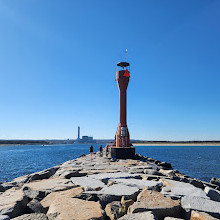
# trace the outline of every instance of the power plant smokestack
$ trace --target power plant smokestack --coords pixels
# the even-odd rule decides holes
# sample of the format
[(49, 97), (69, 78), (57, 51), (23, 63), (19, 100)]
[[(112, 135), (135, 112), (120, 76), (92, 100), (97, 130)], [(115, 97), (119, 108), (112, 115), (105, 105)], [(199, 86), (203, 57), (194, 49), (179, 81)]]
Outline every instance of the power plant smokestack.
[(78, 144), (80, 141), (80, 126), (78, 126)]

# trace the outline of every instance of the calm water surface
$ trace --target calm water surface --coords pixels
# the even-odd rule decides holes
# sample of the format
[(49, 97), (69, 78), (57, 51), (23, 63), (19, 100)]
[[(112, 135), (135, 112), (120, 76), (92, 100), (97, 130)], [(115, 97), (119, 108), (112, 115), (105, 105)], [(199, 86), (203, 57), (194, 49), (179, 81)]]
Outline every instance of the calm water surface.
[[(75, 144), (73, 145), (51, 145), (47, 146), (35, 145), (6, 146), (0, 146), (0, 181), (10, 181), (17, 177), (39, 171), (78, 157), (83, 154), (88, 154), (90, 145), (85, 145)], [(208, 181), (213, 177), (220, 177), (220, 147), (213, 147), (201, 146), (191, 147), (187, 146), (182, 147), (166, 146), (136, 146), (136, 152), (145, 156), (151, 157), (158, 160), (168, 162), (172, 164), (173, 168), (179, 170), (180, 172), (195, 178)], [(98, 151), (100, 145), (93, 145), (95, 151)]]

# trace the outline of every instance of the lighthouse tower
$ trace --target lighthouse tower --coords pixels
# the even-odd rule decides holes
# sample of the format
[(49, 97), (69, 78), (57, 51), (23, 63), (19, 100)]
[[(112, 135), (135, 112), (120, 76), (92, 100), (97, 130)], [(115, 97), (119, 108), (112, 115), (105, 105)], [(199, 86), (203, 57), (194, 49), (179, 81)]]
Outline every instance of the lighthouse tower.
[(116, 80), (118, 85), (119, 91), (119, 124), (116, 133), (114, 146), (111, 147), (111, 156), (114, 158), (119, 159), (123, 159), (134, 158), (135, 156), (135, 148), (131, 145), (130, 141), (130, 137), (127, 125), (127, 89), (130, 77), (130, 64), (127, 62), (118, 62), (117, 65)]
[(116, 80), (118, 85), (119, 91), (119, 123), (118, 128), (116, 133), (115, 138), (116, 147), (130, 147), (130, 138), (128, 129), (127, 124), (127, 98), (127, 89), (130, 77), (130, 74), (128, 68), (131, 65), (127, 62), (119, 62), (118, 64), (117, 62), (117, 67), (121, 69), (116, 72)]

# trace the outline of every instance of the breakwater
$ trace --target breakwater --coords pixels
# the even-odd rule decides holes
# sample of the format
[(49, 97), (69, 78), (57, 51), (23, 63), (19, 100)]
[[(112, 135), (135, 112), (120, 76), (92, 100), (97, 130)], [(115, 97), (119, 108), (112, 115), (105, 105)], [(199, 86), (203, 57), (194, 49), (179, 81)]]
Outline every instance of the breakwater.
[[(4, 146), (0, 146), (0, 182), (8, 182), (17, 177), (37, 172), (67, 161), (78, 158), (81, 154), (88, 154), (90, 145), (82, 144), (67, 145), (50, 145), (46, 146), (36, 145)], [(176, 169), (185, 174), (191, 177), (199, 179), (204, 181), (209, 182), (212, 177), (220, 177), (220, 147), (216, 146), (140, 146), (135, 146), (137, 153), (145, 156), (149, 156), (161, 161), (165, 161), (171, 163), (174, 169)], [(96, 153), (99, 149), (99, 144), (93, 146)]]
[(135, 160), (119, 160), (113, 161), (107, 157), (100, 157), (99, 152), (92, 156), (88, 155), (77, 158), (58, 165), (46, 170), (17, 178), (11, 181), (0, 184), (0, 219), (29, 220), (35, 219), (44, 220), (68, 220), (75, 219), (79, 220), (94, 219), (119, 219), (124, 220), (135, 219), (152, 219), (165, 220), (178, 218), (181, 219), (220, 219), (220, 179), (212, 179), (209, 183), (188, 177), (177, 170), (173, 170), (171, 164), (165, 162), (161, 162), (148, 157), (137, 155)]

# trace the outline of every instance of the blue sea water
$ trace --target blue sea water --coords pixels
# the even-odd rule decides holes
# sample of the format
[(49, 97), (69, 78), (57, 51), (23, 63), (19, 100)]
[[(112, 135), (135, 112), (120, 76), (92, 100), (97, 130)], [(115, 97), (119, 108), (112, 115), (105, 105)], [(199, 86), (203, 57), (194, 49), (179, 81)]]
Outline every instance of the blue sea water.
[[(10, 181), (15, 178), (24, 175), (39, 171), (78, 157), (83, 154), (88, 154), (90, 145), (75, 144), (73, 145), (51, 145), (47, 146), (35, 145), (5, 146), (0, 146), (0, 181)], [(196, 147), (188, 146), (181, 147), (175, 146), (136, 146), (136, 152), (144, 156), (151, 157), (158, 160), (168, 162), (172, 164), (173, 168), (178, 170), (182, 173), (194, 178), (197, 178), (208, 182), (213, 177), (220, 177), (220, 147), (194, 146)], [(94, 150), (98, 151), (100, 145), (94, 145)]]

